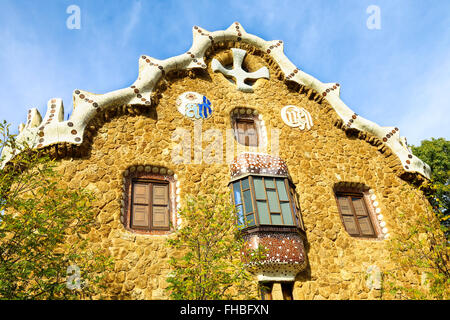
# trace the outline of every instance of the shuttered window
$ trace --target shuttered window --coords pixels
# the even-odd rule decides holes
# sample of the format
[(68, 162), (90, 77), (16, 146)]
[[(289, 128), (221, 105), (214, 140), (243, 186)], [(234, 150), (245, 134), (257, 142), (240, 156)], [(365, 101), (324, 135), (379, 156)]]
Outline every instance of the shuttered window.
[(238, 216), (238, 224), (243, 227), (248, 227), (264, 225), (281, 226), (296, 226), (303, 227), (301, 221), (298, 216), (299, 212), (293, 196), (295, 193), (286, 178), (279, 178), (259, 176), (250, 176), (232, 183), (234, 203), (236, 207)]
[(170, 225), (169, 212), (169, 184), (167, 183), (138, 181), (133, 181), (132, 186), (131, 212), (130, 227), (134, 229), (144, 230), (148, 231), (153, 230), (169, 230)]
[(339, 209), (345, 229), (351, 236), (370, 237), (377, 237), (365, 202), (362, 194), (342, 193), (337, 193), (336, 196)]
[(255, 147), (258, 146), (258, 138), (257, 127), (254, 119), (247, 119), (235, 118), (235, 130), (237, 141), (241, 144), (247, 146), (251, 146)]

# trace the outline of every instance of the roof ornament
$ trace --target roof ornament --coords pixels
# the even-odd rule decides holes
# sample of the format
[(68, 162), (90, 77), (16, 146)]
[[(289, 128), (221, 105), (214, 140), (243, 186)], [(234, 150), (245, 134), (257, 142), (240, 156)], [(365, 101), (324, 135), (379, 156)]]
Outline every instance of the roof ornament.
[(219, 72), (223, 73), (227, 77), (233, 77), (239, 91), (248, 92), (253, 92), (252, 86), (245, 83), (245, 80), (249, 79), (256, 80), (260, 78), (264, 78), (269, 79), (270, 74), (267, 67), (263, 67), (258, 70), (254, 72), (249, 73), (242, 69), (242, 63), (247, 53), (245, 50), (234, 48), (232, 48), (233, 60), (233, 69), (230, 70), (226, 68), (217, 60), (213, 59), (211, 63), (212, 70), (215, 72)]

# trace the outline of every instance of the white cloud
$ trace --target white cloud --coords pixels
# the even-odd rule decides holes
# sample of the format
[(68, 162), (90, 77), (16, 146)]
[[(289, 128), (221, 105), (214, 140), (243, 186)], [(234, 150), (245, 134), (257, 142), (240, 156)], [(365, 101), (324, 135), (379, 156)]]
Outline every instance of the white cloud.
[(140, 1), (137, 1), (133, 3), (129, 12), (128, 18), (128, 22), (124, 28), (124, 30), (122, 36), (122, 45), (124, 46), (127, 44), (132, 33), (134, 31), (140, 20), (141, 14), (142, 5)]

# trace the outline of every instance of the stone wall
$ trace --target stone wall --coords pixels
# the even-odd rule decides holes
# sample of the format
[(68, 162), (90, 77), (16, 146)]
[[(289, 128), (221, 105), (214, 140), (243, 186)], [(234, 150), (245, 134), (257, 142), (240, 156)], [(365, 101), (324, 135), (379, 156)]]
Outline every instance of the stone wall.
[[(82, 187), (93, 192), (97, 199), (95, 205), (100, 226), (89, 234), (93, 246), (106, 249), (115, 259), (115, 270), (108, 276), (110, 298), (151, 299), (167, 299), (165, 278), (169, 271), (168, 258), (179, 253), (169, 250), (165, 244), (168, 235), (142, 235), (126, 230), (121, 221), (121, 205), (123, 198), (123, 173), (132, 166), (147, 165), (167, 168), (174, 172), (179, 200), (187, 194), (207, 194), (211, 185), (219, 183), (222, 191), (227, 191), (230, 172), (227, 162), (207, 164), (175, 164), (172, 160), (172, 151), (178, 142), (172, 141), (171, 137), (176, 128), (185, 128), (194, 133), (194, 122), (180, 114), (175, 107), (177, 97), (185, 91), (194, 91), (204, 95), (211, 101), (214, 109), (212, 116), (202, 122), (202, 130), (218, 129), (224, 132), (231, 127), (230, 112), (236, 108), (244, 107), (256, 109), (264, 120), (267, 131), (270, 151), (270, 141), (273, 127), (280, 130), (279, 142), (280, 156), (286, 162), (298, 194), (307, 236), (307, 254), (309, 263), (306, 271), (298, 275), (294, 288), (294, 299), (373, 299), (381, 296), (379, 273), (395, 267), (390, 260), (384, 233), (377, 239), (358, 239), (348, 235), (340, 219), (333, 189), (336, 184), (342, 182), (363, 184), (372, 190), (378, 204), (372, 210), (380, 209), (389, 234), (394, 235), (398, 227), (396, 216), (401, 212), (411, 214), (426, 209), (426, 201), (411, 185), (399, 177), (402, 173), (401, 163), (383, 144), (367, 134), (342, 130), (342, 122), (331, 107), (314, 91), (284, 82), (277, 67), (270, 63), (270, 80), (262, 79), (256, 81), (253, 94), (241, 92), (220, 73), (212, 73), (208, 57), (208, 70), (172, 76), (162, 85), (158, 104), (149, 111), (133, 114), (120, 107), (125, 112), (118, 112), (113, 116), (99, 115), (103, 120), (93, 127), (91, 143), (80, 157), (59, 159), (59, 168), (68, 186), (75, 188)], [(286, 104), (305, 108), (311, 114), (314, 125), (309, 131), (289, 127), (281, 120), (280, 111)], [(268, 64), (269, 60), (265, 56), (250, 55), (244, 60), (250, 72)], [(230, 52), (225, 48), (214, 56), (224, 62), (229, 58)], [(281, 297), (275, 284), (273, 298)], [(407, 275), (408, 281), (416, 281), (416, 275)], [(209, 141), (203, 141), (203, 150), (209, 145)], [(192, 147), (193, 161), (196, 150)]]

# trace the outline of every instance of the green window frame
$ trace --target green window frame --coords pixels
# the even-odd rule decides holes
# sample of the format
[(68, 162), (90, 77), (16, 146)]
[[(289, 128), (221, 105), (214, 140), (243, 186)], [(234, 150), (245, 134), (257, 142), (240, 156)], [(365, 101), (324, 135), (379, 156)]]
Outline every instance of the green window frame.
[(280, 177), (260, 176), (254, 176), (250, 175), (238, 180), (236, 180), (231, 183), (233, 202), (236, 206), (238, 218), (238, 225), (243, 228), (247, 227), (262, 226), (296, 226), (303, 229), (303, 222), (301, 221), (300, 212), (293, 186), (289, 182), (287, 178)]

